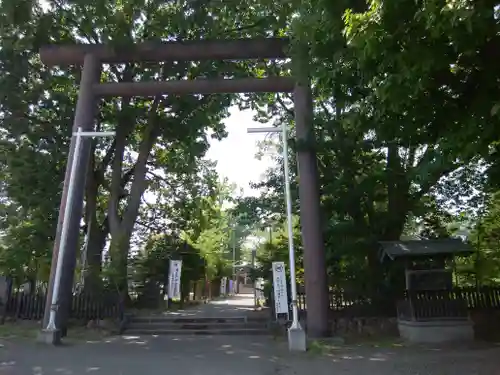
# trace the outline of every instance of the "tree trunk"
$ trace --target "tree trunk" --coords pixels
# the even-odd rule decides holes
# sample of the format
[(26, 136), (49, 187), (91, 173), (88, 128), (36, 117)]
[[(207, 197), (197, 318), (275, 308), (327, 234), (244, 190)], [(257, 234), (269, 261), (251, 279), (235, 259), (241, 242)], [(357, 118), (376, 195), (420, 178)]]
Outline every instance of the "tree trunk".
[(98, 294), (102, 289), (102, 279), (101, 275), (102, 269), (102, 257), (104, 248), (106, 244), (107, 235), (110, 234), (107, 217), (101, 227), (97, 221), (97, 220), (90, 223), (90, 231), (88, 239), (86, 261), (87, 261), (84, 278), (84, 292), (91, 294)]
[(409, 187), (410, 187), (399, 152), (399, 147), (395, 144), (389, 144), (388, 149), (386, 179), (388, 198), (388, 207), (386, 225), (383, 235), (383, 240), (392, 241), (398, 241), (403, 231), (407, 216), (411, 208), (410, 205)]
[(128, 253), (130, 244), (131, 232), (121, 231), (113, 235), (110, 247), (110, 279), (112, 284), (116, 289), (125, 302), (128, 298), (128, 277), (127, 279)]
[(84, 291), (90, 294), (99, 293), (102, 289), (102, 279), (101, 275), (102, 269), (102, 256), (106, 241), (107, 236), (109, 233), (109, 222), (107, 216), (101, 224), (97, 216), (99, 207), (97, 199), (99, 192), (99, 187), (103, 185), (103, 181), (105, 180), (104, 173), (110, 162), (115, 148), (115, 142), (109, 147), (100, 165), (96, 165), (95, 151), (96, 145), (95, 140), (93, 142), (86, 183), (85, 198), (86, 203), (85, 208), (85, 219), (87, 227), (86, 264), (83, 264), (84, 280)]
[(157, 99), (153, 104), (150, 111), (150, 117), (148, 125), (143, 133), (143, 139), (140, 145), (137, 160), (133, 168), (133, 179), (127, 203), (122, 215), (120, 215), (119, 204), (123, 194), (123, 181), (122, 170), (126, 139), (130, 131), (129, 124), (125, 127), (123, 131), (117, 131), (115, 155), (112, 166), (113, 167), (112, 176), (110, 197), (108, 211), (108, 215), (112, 239), (110, 248), (112, 277), (111, 278), (122, 297), (126, 300), (128, 299), (128, 288), (127, 275), (128, 255), (131, 237), (140, 206), (141, 202), (141, 198), (146, 188), (146, 183), (147, 163), (149, 155), (158, 135), (159, 129), (156, 112), (158, 108), (159, 100)]

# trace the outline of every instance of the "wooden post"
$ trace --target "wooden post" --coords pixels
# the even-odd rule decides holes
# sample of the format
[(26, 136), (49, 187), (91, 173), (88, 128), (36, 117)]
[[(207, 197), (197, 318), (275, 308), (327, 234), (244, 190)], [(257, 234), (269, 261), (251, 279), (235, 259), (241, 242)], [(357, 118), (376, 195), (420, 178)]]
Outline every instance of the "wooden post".
[(313, 113), (312, 98), (309, 80), (301, 68), (294, 92), (295, 119), (297, 146), (297, 160), (299, 181), (300, 215), (304, 253), (304, 267), (307, 311), (307, 332), (309, 337), (327, 337), (330, 332), (328, 321), (329, 308), (325, 250), (323, 238), (317, 163), (314, 145)]

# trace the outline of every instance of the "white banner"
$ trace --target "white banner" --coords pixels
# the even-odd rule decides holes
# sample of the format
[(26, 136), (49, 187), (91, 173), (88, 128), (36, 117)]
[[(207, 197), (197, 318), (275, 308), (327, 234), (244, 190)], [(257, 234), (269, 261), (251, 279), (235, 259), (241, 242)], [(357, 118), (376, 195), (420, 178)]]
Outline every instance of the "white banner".
[(288, 315), (289, 312), (286, 279), (285, 266), (284, 262), (272, 262), (273, 280), (274, 297), (275, 305), (275, 310), (276, 318), (278, 318), (278, 314), (282, 314), (286, 313)]
[(220, 294), (221, 296), (225, 296), (226, 295), (226, 291), (227, 277), (222, 277), (220, 287)]
[(171, 299), (181, 299), (181, 278), (182, 260), (170, 260), (169, 271), (169, 280), (168, 297)]

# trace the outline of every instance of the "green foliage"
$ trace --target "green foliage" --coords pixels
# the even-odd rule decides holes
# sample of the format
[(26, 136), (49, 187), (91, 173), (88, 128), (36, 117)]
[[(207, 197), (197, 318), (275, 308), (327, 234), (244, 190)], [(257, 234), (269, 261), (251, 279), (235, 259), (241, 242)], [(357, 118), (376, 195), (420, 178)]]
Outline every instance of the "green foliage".
[[(190, 215), (183, 223), (181, 216), (173, 228), (165, 227), (168, 233), (154, 234), (150, 235), (138, 254), (132, 258), (129, 268), (135, 288), (139, 295), (145, 295), (154, 291), (157, 296), (160, 285), (164, 285), (167, 279), (169, 259), (179, 259), (183, 261), (181, 281), (184, 292), (188, 289), (189, 283), (204, 280), (213, 281), (232, 274), (232, 250), (233, 244), (239, 248), (243, 241), (244, 231), (232, 231), (236, 223), (229, 210), (224, 207), (231, 198), (234, 189), (225, 182), (219, 183), (215, 181), (209, 194), (184, 197), (182, 202), (186, 203), (192, 209), (178, 212)], [(239, 261), (239, 252), (235, 261)]]
[[(283, 261), (287, 265), (286, 270), (288, 277), (290, 271), (289, 260), (288, 232), (284, 226), (280, 227), (276, 227), (271, 231), (263, 234), (262, 240), (256, 249), (256, 267), (253, 277), (257, 278), (261, 277), (266, 280), (272, 280), (272, 262), (277, 261)], [(294, 246), (296, 257), (296, 270), (297, 280), (300, 284), (304, 285), (304, 271), (302, 266), (303, 250), (300, 231), (299, 222), (298, 218), (294, 218), (294, 227), (293, 234)]]
[(131, 266), (133, 273), (132, 280), (139, 285), (139, 292), (144, 285), (155, 283), (156, 284), (164, 284), (168, 276), (169, 260), (182, 260), (181, 284), (185, 285), (191, 281), (196, 281), (202, 279), (205, 273), (205, 260), (201, 255), (199, 250), (191, 246), (186, 242), (178, 238), (174, 238), (166, 235), (157, 235), (151, 237), (141, 251), (133, 260)]
[(2, 238), (0, 246), (0, 268), (4, 274), (6, 274), (13, 278), (15, 285), (19, 285), (27, 281), (47, 280), (50, 267), (47, 255), (53, 233), (45, 233), (39, 230), (46, 227), (44, 221), (44, 217), (37, 216), (33, 213), (27, 218), (10, 216), (9, 229), (6, 235)]
[[(235, 4), (230, 6), (211, 3), (165, 3), (161, 1), (132, 1), (118, 2), (46, 1), (41, 8), (37, 1), (3, 2), (0, 8), (0, 30), (1, 52), (0, 75), (2, 98), (0, 105), (3, 190), (8, 197), (4, 211), (10, 210), (9, 220), (5, 220), (3, 244), (7, 252), (22, 252), (25, 260), (32, 255), (34, 245), (24, 241), (12, 242), (18, 232), (15, 222), (40, 234), (45, 243), (35, 243), (44, 263), (48, 262), (54, 234), (79, 76), (79, 67), (46, 69), (37, 57), (40, 45), (54, 43), (107, 43), (118, 49), (130, 48), (131, 43), (145, 41), (179, 40), (233, 36), (241, 32), (251, 36), (263, 33), (263, 27), (275, 28), (279, 22), (263, 10), (256, 13)], [(206, 165), (202, 159), (208, 147), (207, 130), (211, 128), (214, 139), (226, 136), (221, 122), (233, 97), (228, 95), (198, 95), (183, 97), (169, 96), (154, 98), (119, 98), (101, 102), (98, 130), (116, 130), (116, 141), (101, 139), (93, 141), (92, 170), (87, 179), (85, 227), (89, 232), (88, 277), (99, 277), (100, 263), (107, 236), (111, 235), (110, 253), (113, 271), (108, 271), (120, 289), (124, 287), (130, 242), (145, 242), (132, 237), (134, 224), (138, 221), (142, 223), (141, 237), (167, 229), (179, 231), (208, 230), (196, 228), (195, 219), (206, 220), (197, 211), (203, 200), (193, 198), (212, 195), (210, 184), (199, 184), (196, 178), (203, 174), (214, 182), (213, 166)], [(253, 63), (199, 62), (195, 63), (128, 64), (104, 68), (101, 79), (110, 82), (244, 75)], [(140, 200), (145, 191), (159, 197), (161, 209), (154, 209)], [(31, 219), (37, 215), (45, 217), (45, 221)]]
[(472, 266), (463, 268), (468, 271), (475, 271), (471, 274), (475, 275), (476, 281), (481, 285), (490, 285), (500, 283), (500, 195), (497, 191), (490, 198), (488, 203), (481, 214), (469, 236), (469, 240), (474, 246), (478, 252), (473, 260)]
[[(312, 0), (295, 4), (296, 12), (290, 30), (293, 40), (292, 52), (301, 69), (306, 69), (304, 62), (309, 60), (309, 70), (313, 83), (315, 133), (318, 139), (316, 147), (325, 223), (324, 233), (330, 282), (344, 288), (370, 289), (384, 278), (377, 256), (377, 240), (399, 240), (408, 230), (414, 235), (437, 238), (453, 235), (454, 210), (471, 213), (479, 207), (485, 184), (485, 170), (496, 163), (495, 154), (490, 154), (498, 139), (498, 118), (495, 106), (498, 102), (497, 70), (492, 63), (497, 50), (499, 18), (494, 15), (496, 2), (463, 1), (448, 3), (437, 1), (337, 1)], [(241, 200), (241, 210), (249, 210), (262, 222), (274, 221), (283, 222), (282, 187), (279, 158), (276, 165), (258, 185), (266, 189), (262, 197)], [(257, 102), (261, 122), (274, 116), (293, 125), (288, 98), (282, 94), (278, 99), (264, 98)], [(292, 157), (292, 175), (297, 171)], [(292, 152), (301, 146), (292, 143)], [(293, 178), (292, 191), (298, 190)]]
[[(419, 236), (440, 238), (452, 235), (465, 222), (474, 227), (475, 245), (482, 253), (473, 265), (481, 272), (484, 284), (499, 280), (495, 257), (496, 194), (491, 196), (484, 217), (474, 222), (488, 188), (498, 191), (499, 93), (499, 31), (498, 1), (411, 1), (313, 0), (294, 2), (260, 0), (175, 2), (153, 1), (47, 1), (42, 8), (36, 1), (6, 1), (0, 4), (0, 152), (1, 228), (0, 269), (22, 281), (28, 279), (46, 280), (56, 225), (80, 71), (77, 67), (47, 69), (39, 60), (37, 50), (46, 43), (107, 43), (120, 51), (135, 42), (266, 36), (291, 36), (293, 63), (277, 61), (126, 64), (104, 68), (101, 79), (106, 82), (182, 79), (299, 73), (301, 80), (309, 74), (313, 83), (314, 125), (324, 220), (324, 235), (330, 282), (342, 288), (368, 288), (385, 279), (377, 257), (377, 241)], [(196, 278), (205, 272), (211, 279), (231, 274), (233, 244), (237, 260), (248, 259), (245, 248), (246, 237), (273, 226), (273, 240), (258, 249), (261, 276), (265, 276), (271, 260), (288, 258), (284, 227), (285, 209), (281, 155), (275, 157), (275, 165), (255, 186), (264, 189), (261, 197), (235, 199), (234, 188), (219, 182), (214, 163), (203, 158), (208, 148), (208, 131), (218, 140), (226, 135), (222, 124), (231, 103), (257, 110), (256, 120), (288, 124), (295, 135), (290, 95), (252, 94), (239, 97), (228, 95), (167, 96), (154, 98), (119, 98), (100, 102), (99, 130), (116, 130), (116, 140), (95, 140), (86, 189), (85, 228), (89, 235), (89, 277), (101, 279), (101, 260), (106, 243), (110, 239), (111, 266), (106, 271), (120, 289), (126, 289), (127, 270), (137, 268), (133, 277), (159, 282), (167, 259), (180, 251), (170, 241), (179, 238), (188, 243), (186, 277)], [(294, 212), (299, 212), (297, 166), (293, 155), (302, 145), (289, 140)], [(297, 224), (294, 230), (300, 271), (302, 249)], [(131, 245), (143, 251), (129, 264)], [(280, 151), (275, 139), (262, 146)]]

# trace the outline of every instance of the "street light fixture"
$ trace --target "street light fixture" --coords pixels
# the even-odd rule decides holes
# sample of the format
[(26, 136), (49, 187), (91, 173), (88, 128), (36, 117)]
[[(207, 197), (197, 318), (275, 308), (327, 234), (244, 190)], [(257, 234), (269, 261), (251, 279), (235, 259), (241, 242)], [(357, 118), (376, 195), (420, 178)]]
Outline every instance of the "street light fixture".
[(51, 307), (48, 325), (44, 331), (53, 337), (52, 342), (57, 343), (60, 339), (60, 333), (56, 326), (56, 311), (58, 310), (59, 298), (58, 299), (61, 283), (63, 262), (65, 253), (67, 248), (68, 229), (73, 206), (71, 203), (75, 192), (75, 179), (77, 168), (80, 167), (81, 149), (82, 138), (87, 137), (110, 137), (115, 136), (115, 132), (83, 132), (81, 126), (73, 134), (76, 138), (73, 159), (69, 178), (68, 191), (64, 212), (60, 243), (60, 248), (59, 253), (56, 259), (56, 268), (54, 280), (54, 284), (51, 299)]
[(289, 350), (306, 351), (306, 338), (305, 333), (302, 328), (299, 321), (297, 301), (297, 289), (296, 280), (295, 257), (293, 235), (292, 210), (292, 201), (291, 197), (288, 155), (287, 126), (283, 122), (281, 129), (274, 127), (248, 128), (247, 133), (255, 134), (256, 133), (281, 133), (283, 162), (284, 172), (285, 192), (287, 215), (288, 242), (289, 246), (289, 258), (292, 314), (292, 323), (288, 331)]

